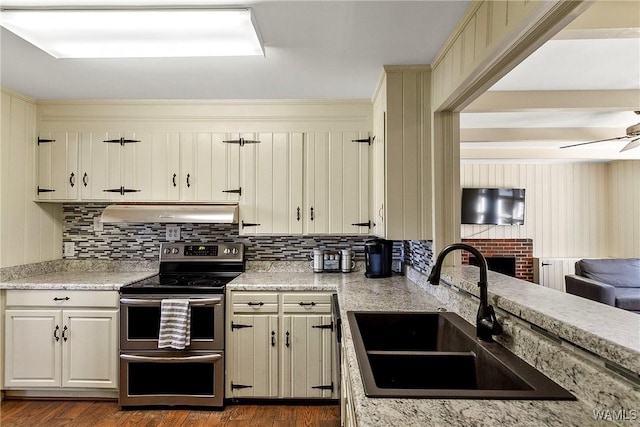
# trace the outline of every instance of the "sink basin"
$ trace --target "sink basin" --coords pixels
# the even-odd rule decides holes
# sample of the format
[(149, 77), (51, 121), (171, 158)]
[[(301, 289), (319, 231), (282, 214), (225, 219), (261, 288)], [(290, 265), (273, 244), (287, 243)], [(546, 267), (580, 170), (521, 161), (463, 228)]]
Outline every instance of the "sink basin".
[(445, 398), (478, 399), (523, 399), (576, 400), (573, 395), (500, 345), (477, 340), (475, 328), (455, 313), (443, 312), (348, 312), (347, 317), (351, 328), (366, 395), (372, 397)]

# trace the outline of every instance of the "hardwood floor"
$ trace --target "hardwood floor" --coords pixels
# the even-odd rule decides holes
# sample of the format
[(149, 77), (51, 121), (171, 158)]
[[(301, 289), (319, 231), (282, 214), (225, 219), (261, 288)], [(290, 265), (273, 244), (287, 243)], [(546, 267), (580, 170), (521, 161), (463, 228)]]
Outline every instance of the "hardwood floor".
[(161, 426), (174, 427), (216, 426), (228, 427), (340, 427), (340, 414), (338, 405), (230, 405), (221, 411), (214, 411), (183, 409), (155, 409), (145, 410), (131, 409), (120, 411), (116, 402), (94, 401), (83, 401), (7, 400), (0, 403), (0, 427), (47, 427), (70, 426), (107, 427), (136, 426), (155, 427)]

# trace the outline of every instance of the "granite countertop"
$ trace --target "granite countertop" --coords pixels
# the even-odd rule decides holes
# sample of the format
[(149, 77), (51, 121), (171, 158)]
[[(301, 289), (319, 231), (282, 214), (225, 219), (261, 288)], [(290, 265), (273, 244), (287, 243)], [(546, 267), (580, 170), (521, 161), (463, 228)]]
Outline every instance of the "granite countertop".
[(121, 286), (155, 275), (157, 272), (147, 271), (107, 272), (74, 271), (64, 271), (32, 276), (28, 277), (0, 282), (0, 289), (39, 290), (119, 290)]
[[(491, 304), (533, 324), (561, 338), (631, 371), (640, 377), (640, 315), (563, 292), (508, 277), (490, 271), (488, 276), (489, 286), (488, 290)], [(478, 296), (478, 267), (443, 267), (441, 279), (458, 288)]]
[[(445, 425), (504, 426), (508, 425), (533, 426), (547, 425), (578, 426), (583, 427), (597, 424), (592, 417), (592, 408), (579, 401), (486, 400), (369, 398), (365, 394), (349, 323), (346, 315), (347, 311), (436, 311), (444, 305), (417, 284), (402, 275), (384, 279), (366, 279), (362, 273), (336, 274), (249, 272), (241, 275), (227, 286), (228, 290), (245, 291), (249, 290), (272, 291), (336, 291), (339, 298), (340, 309), (344, 327), (343, 333), (346, 359), (346, 369), (352, 388), (353, 401), (359, 426), (436, 426)], [(459, 281), (456, 270), (447, 270), (449, 280)], [(468, 278), (477, 271), (463, 273)]]

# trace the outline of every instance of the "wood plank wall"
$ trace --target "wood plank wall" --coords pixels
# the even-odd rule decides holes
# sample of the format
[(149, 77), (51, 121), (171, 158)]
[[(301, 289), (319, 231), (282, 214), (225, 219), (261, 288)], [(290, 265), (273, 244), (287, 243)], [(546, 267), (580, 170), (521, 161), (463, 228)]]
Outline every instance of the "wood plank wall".
[[(534, 257), (604, 257), (610, 254), (608, 247), (610, 228), (610, 223), (618, 223), (618, 218), (610, 222), (608, 216), (609, 194), (613, 186), (609, 183), (608, 163), (534, 164), (492, 164), (462, 163), (461, 168), (461, 187), (509, 187), (526, 189), (526, 201), (525, 226), (461, 225), (461, 238), (532, 238), (534, 247)], [(637, 221), (639, 210), (636, 202), (635, 217)]]
[(640, 257), (640, 160), (626, 160), (611, 162), (608, 169), (609, 175), (609, 204), (611, 208), (611, 225), (609, 229), (610, 242), (609, 247), (609, 255), (615, 257)]
[(36, 187), (35, 175), (36, 119), (36, 106), (34, 102), (12, 93), (2, 91), (1, 96), (0, 173), (0, 267), (5, 267), (58, 259), (62, 257), (62, 206), (58, 204), (34, 203)]

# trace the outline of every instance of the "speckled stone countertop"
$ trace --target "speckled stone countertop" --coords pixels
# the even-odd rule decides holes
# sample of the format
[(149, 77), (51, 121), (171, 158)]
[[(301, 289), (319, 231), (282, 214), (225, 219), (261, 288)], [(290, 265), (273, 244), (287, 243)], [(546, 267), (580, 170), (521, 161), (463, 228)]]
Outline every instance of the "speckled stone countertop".
[[(491, 304), (510, 313), (515, 315), (607, 360), (614, 362), (635, 373), (640, 377), (640, 315), (573, 295), (508, 277), (500, 274), (489, 272), (489, 286), (488, 290)], [(443, 267), (441, 279), (461, 289), (478, 296), (478, 268), (466, 267)]]
[(122, 286), (154, 275), (157, 272), (147, 271), (107, 272), (76, 271), (65, 271), (32, 276), (23, 278), (0, 282), (0, 289), (45, 290), (117, 290)]

